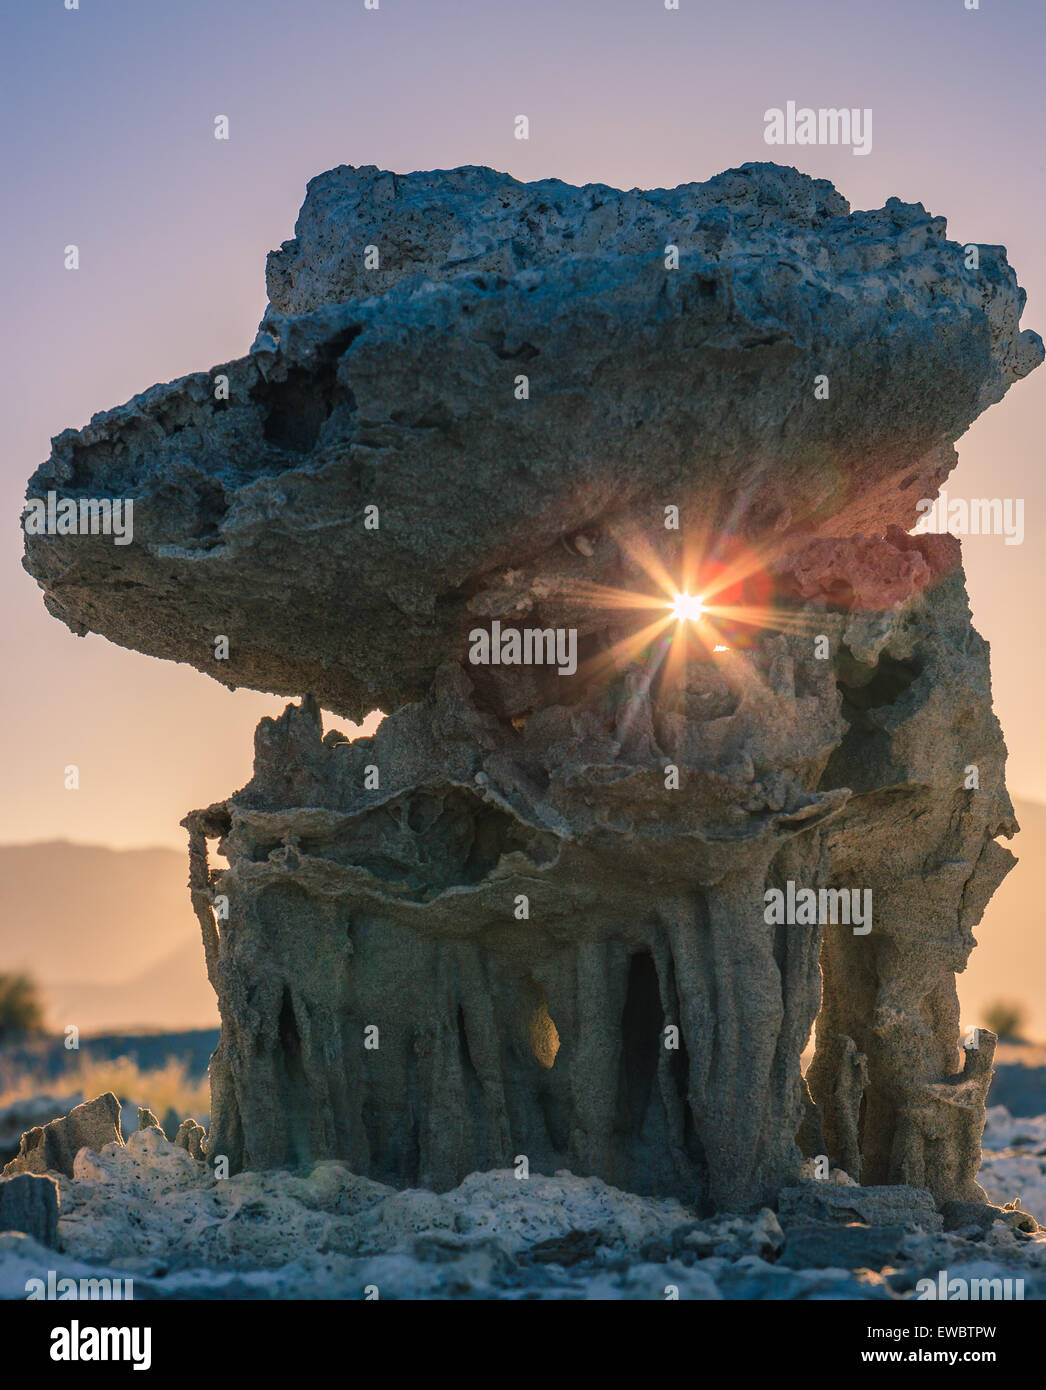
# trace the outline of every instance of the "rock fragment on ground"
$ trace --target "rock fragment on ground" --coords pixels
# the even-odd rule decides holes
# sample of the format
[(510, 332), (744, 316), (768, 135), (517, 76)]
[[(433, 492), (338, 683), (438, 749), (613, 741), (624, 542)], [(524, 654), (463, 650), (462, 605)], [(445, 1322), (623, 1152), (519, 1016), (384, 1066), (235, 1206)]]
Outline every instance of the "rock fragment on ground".
[(186, 1118), (178, 1127), (174, 1142), (179, 1146), (187, 1150), (193, 1158), (203, 1159), (206, 1134), (205, 1128), (191, 1118)]
[(111, 1092), (76, 1106), (65, 1115), (50, 1122), (42, 1127), (38, 1126), (23, 1134), (17, 1155), (3, 1169), (3, 1177), (18, 1173), (60, 1173), (72, 1178), (76, 1155), (83, 1149), (98, 1151), (111, 1144), (122, 1146), (120, 1127), (120, 1103)]
[(59, 1216), (59, 1196), (57, 1182), (50, 1176), (27, 1172), (0, 1178), (0, 1231), (21, 1232), (47, 1246), (56, 1248)]
[[(938, 1281), (940, 1273), (1025, 1280), (1025, 1298), (1046, 1297), (1046, 1232), (1023, 1233), (996, 1219), (989, 1229), (964, 1227), (964, 1234), (923, 1228), (914, 1221), (874, 1224), (843, 1221), (842, 1197), (853, 1199), (855, 1188), (832, 1186), (817, 1222), (800, 1213), (812, 1208), (790, 1200), (782, 1222), (774, 1211), (701, 1217), (676, 1199), (641, 1197), (614, 1189), (598, 1179), (562, 1173), (519, 1179), (513, 1169), (472, 1175), (451, 1192), (400, 1191), (354, 1174), (344, 1164), (328, 1161), (301, 1172), (242, 1173), (223, 1180), (152, 1126), (98, 1153), (81, 1152), (73, 1180), (62, 1177), (57, 1251), (26, 1235), (0, 1235), (0, 1297), (24, 1298), (27, 1280), (54, 1277), (132, 1279), (134, 1298), (366, 1298), (470, 1300), (475, 1299), (908, 1299), (916, 1296), (920, 1279)], [(874, 1191), (860, 1215), (879, 1217), (900, 1211), (927, 1213), (920, 1193), (878, 1207)]]
[(813, 1181), (795, 1187), (783, 1189), (779, 1196), (778, 1209), (782, 1223), (806, 1220), (847, 1224), (856, 1221), (867, 1225), (914, 1224), (928, 1230), (941, 1229), (943, 1223), (930, 1191), (901, 1184), (873, 1187), (854, 1185), (839, 1186)]

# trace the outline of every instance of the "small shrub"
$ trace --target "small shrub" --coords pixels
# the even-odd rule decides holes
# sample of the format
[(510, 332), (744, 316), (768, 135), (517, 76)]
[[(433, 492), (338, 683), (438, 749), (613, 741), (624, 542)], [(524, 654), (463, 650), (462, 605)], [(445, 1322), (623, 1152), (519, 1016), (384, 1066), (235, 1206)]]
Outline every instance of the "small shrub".
[(44, 1030), (44, 1009), (36, 982), (27, 974), (0, 974), (0, 1043), (6, 1043)]
[(170, 1121), (172, 1110), (179, 1121), (190, 1117), (207, 1125), (210, 1107), (209, 1083), (206, 1077), (196, 1079), (189, 1076), (184, 1061), (170, 1057), (163, 1067), (141, 1070), (131, 1058), (125, 1056), (116, 1059), (94, 1061), (84, 1057), (58, 1077), (50, 1077), (42, 1067), (23, 1068), (16, 1076), (0, 1076), (0, 1109), (40, 1095), (50, 1095), (72, 1105), (112, 1090), (122, 1104), (148, 1105), (162, 1123)]
[(993, 1002), (985, 1011), (986, 1026), (1001, 1038), (1021, 1038), (1027, 1015), (1026, 1007), (1018, 1001), (1001, 999)]
[(86, 1098), (112, 1091), (123, 1104), (132, 1103), (150, 1106), (162, 1124), (169, 1110), (174, 1110), (180, 1120), (185, 1118), (206, 1119), (210, 1108), (209, 1081), (205, 1078), (194, 1080), (189, 1078), (183, 1060), (171, 1057), (163, 1067), (141, 1071), (133, 1060), (125, 1056), (112, 1060), (94, 1060), (84, 1057), (78, 1070), (70, 1074), (78, 1089)]

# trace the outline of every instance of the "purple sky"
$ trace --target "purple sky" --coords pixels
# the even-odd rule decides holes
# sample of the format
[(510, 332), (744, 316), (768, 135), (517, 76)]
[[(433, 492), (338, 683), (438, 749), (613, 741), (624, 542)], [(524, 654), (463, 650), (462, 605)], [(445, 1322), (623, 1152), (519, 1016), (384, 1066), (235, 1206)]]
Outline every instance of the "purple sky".
[[(6, 7), (0, 34), (0, 176), (6, 348), (0, 403), (6, 436), (0, 478), (5, 524), (0, 537), (0, 627), (7, 689), (0, 738), (6, 793), (0, 804), (0, 843), (60, 837), (120, 846), (185, 843), (177, 822), (187, 810), (227, 795), (249, 777), (253, 723), (285, 702), (248, 691), (231, 693), (196, 671), (118, 649), (96, 636), (77, 640), (45, 612), (37, 586), (21, 571), (19, 518), (26, 480), (59, 432), (153, 384), (246, 353), (265, 304), (264, 254), (290, 236), (308, 178), (338, 163), (377, 164), (402, 172), (480, 162), (526, 179), (547, 176), (625, 186), (674, 186), (752, 159), (774, 158), (833, 181), (855, 207), (879, 206), (892, 194), (946, 216), (954, 240), (1004, 244), (1030, 298), (1023, 325), (1046, 330), (1045, 202), (1040, 104), (1046, 31), (1044, 0), (986, 0), (973, 12), (960, 0), (679, 0), (678, 12), (652, 0), (383, 0), (375, 13), (360, 0), (84, 0), (71, 12), (58, 0)], [(1044, 580), (1042, 447), (1046, 368), (992, 409), (962, 440), (952, 494), (1025, 498), (1025, 544), (1011, 548), (995, 537), (968, 539), (965, 550), (975, 622), (992, 643), (996, 702), (1009, 745), (1011, 790), (1046, 801), (1046, 745), (1040, 735), (1046, 668), (1036, 604)], [(786, 103), (873, 108), (873, 146), (866, 158), (839, 147), (766, 147), (764, 109)], [(65, 764), (79, 764), (81, 790), (63, 790)], [(230, 141), (213, 140), (215, 115), (230, 117)], [(530, 117), (530, 142), (512, 138), (518, 113)], [(79, 245), (81, 269), (63, 269), (63, 248)]]

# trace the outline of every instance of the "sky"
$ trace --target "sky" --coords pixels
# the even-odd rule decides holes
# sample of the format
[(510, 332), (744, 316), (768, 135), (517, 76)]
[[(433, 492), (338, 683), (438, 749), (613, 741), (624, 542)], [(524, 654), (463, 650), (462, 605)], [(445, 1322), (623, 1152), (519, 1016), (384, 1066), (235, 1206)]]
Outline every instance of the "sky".
[[(47, 614), (35, 582), (22, 571), (20, 517), (26, 480), (50, 451), (49, 438), (150, 386), (246, 353), (265, 306), (265, 254), (289, 237), (309, 178), (337, 164), (376, 164), (399, 172), (484, 163), (519, 177), (650, 187), (700, 180), (749, 160), (777, 159), (834, 182), (855, 208), (877, 207), (894, 195), (947, 217), (953, 240), (1005, 245), (1029, 298), (1022, 325), (1046, 331), (1046, 188), (1040, 108), (1046, 12), (1038, 0), (848, 0), (680, 0), (676, 11), (656, 0), (382, 0), (375, 11), (362, 0), (110, 0), (0, 0), (0, 250), (4, 272), (4, 359), (0, 382), (0, 645), (5, 696), (0, 724), (0, 844), (61, 838), (120, 847), (185, 844), (178, 822), (187, 810), (224, 798), (250, 777), (253, 724), (286, 702), (254, 691), (230, 692), (195, 670), (119, 649), (96, 635), (78, 639)], [(962, 438), (950, 493), (1025, 500), (1025, 543), (1006, 547), (1001, 537), (968, 538), (964, 548), (975, 623), (991, 643), (996, 705), (1009, 746), (1011, 791), (1046, 802), (1046, 747), (1040, 733), (1046, 662), (1035, 605), (1044, 586), (1042, 445), (1046, 368), (1016, 386)], [(763, 112), (787, 103), (873, 109), (871, 152), (860, 157), (844, 147), (767, 147)], [(529, 116), (530, 140), (514, 138), (516, 115)], [(64, 768), (80, 767), (80, 789), (65, 790)], [(80, 269), (64, 269), (66, 245), (79, 246)], [(230, 139), (214, 140), (216, 116), (228, 117)]]

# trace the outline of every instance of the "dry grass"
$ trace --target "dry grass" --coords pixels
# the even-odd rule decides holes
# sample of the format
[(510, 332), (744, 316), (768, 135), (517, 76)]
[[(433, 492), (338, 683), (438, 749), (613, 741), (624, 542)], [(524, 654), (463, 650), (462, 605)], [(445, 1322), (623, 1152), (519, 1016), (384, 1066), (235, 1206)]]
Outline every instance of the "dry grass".
[(111, 1090), (124, 1103), (131, 1102), (147, 1106), (162, 1120), (169, 1109), (175, 1109), (180, 1120), (189, 1117), (198, 1119), (207, 1115), (210, 1108), (209, 1084), (206, 1078), (194, 1082), (187, 1075), (185, 1062), (173, 1057), (161, 1068), (142, 1071), (132, 1059), (123, 1057), (110, 1061), (84, 1061), (76, 1074), (78, 1087), (85, 1096), (95, 1096)]
[(111, 1060), (92, 1060), (85, 1058), (59, 1078), (46, 1079), (28, 1070), (9, 1083), (0, 1095), (0, 1107), (41, 1094), (61, 1096), (80, 1094), (87, 1099), (112, 1091), (122, 1103), (138, 1104), (151, 1108), (162, 1124), (168, 1109), (173, 1109), (180, 1120), (189, 1117), (202, 1120), (207, 1117), (210, 1107), (209, 1085), (206, 1078), (196, 1081), (188, 1077), (185, 1062), (171, 1057), (163, 1067), (142, 1071), (129, 1056)]

